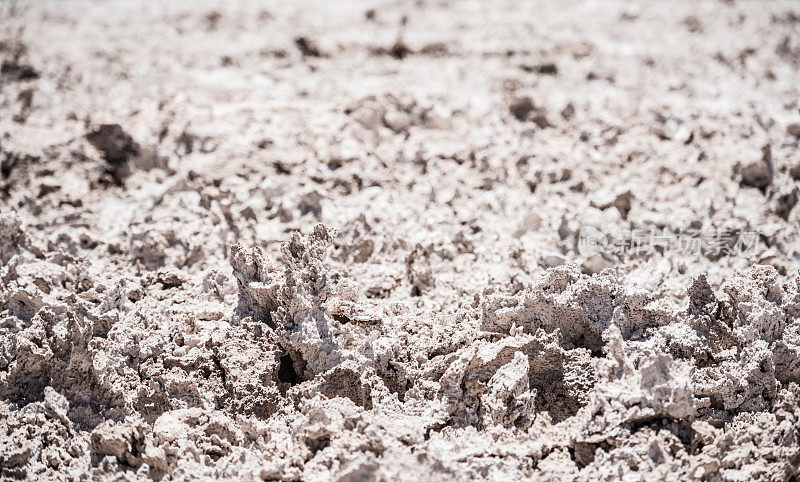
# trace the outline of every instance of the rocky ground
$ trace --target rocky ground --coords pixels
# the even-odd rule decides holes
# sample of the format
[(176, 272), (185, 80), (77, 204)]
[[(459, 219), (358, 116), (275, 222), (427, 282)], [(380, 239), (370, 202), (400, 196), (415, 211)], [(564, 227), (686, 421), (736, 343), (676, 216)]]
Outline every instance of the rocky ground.
[(800, 474), (800, 208), (800, 6), (794, 1), (369, 2), (287, 3), (133, 2), (0, 2), (0, 479), (178, 480), (200, 478), (307, 480), (796, 480)]

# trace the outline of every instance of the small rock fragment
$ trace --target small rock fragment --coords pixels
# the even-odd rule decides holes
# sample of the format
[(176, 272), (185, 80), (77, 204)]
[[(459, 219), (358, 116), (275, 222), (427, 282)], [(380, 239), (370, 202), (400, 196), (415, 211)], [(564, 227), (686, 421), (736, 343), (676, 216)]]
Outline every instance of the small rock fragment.
[(520, 97), (515, 99), (510, 103), (509, 108), (510, 111), (514, 117), (521, 121), (525, 121), (529, 113), (533, 111), (535, 107), (531, 98), (529, 97)]
[(771, 157), (771, 149), (769, 145), (765, 145), (762, 149), (763, 156), (761, 161), (753, 162), (743, 167), (741, 173), (741, 184), (747, 186), (763, 189), (772, 183), (773, 171)]
[(509, 105), (509, 110), (514, 117), (521, 121), (530, 121), (535, 123), (538, 127), (543, 128), (550, 127), (551, 125), (548, 120), (544, 109), (536, 105), (530, 97), (524, 96), (513, 99)]
[(122, 163), (128, 161), (130, 157), (138, 154), (139, 150), (139, 146), (128, 133), (124, 131), (120, 125), (116, 124), (102, 124), (86, 135), (87, 140), (97, 149), (101, 152), (106, 160), (113, 164)]
[(526, 214), (521, 221), (518, 227), (514, 234), (515, 237), (518, 238), (524, 235), (525, 233), (539, 230), (542, 224), (542, 220), (540, 216), (535, 213), (531, 212)]
[(524, 64), (519, 67), (525, 72), (532, 73), (536, 73), (544, 75), (554, 75), (558, 74), (558, 69), (557, 65), (553, 62), (546, 62), (548, 63), (536, 64), (538, 65)]
[(17, 58), (3, 61), (0, 65), (0, 76), (10, 81), (22, 81), (39, 79), (40, 75), (39, 72), (31, 66), (20, 62)]
[(789, 172), (791, 176), (794, 180), (800, 180), (800, 164), (796, 164), (790, 168)]
[(310, 57), (321, 57), (325, 56), (319, 47), (316, 42), (305, 36), (295, 37), (294, 43), (300, 51), (303, 56)]
[(398, 39), (389, 50), (389, 52), (394, 58), (398, 59), (402, 59), (413, 52), (401, 39)]
[(585, 274), (594, 274), (598, 273), (607, 268), (611, 268), (612, 264), (600, 254), (595, 254), (584, 261), (581, 265), (581, 271)]

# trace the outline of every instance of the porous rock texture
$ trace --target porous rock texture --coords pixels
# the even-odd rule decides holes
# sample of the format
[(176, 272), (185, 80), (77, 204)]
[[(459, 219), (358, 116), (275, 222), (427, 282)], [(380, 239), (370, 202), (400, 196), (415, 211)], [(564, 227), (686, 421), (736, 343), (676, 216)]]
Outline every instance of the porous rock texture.
[[(204, 478), (251, 480), (796, 480), (800, 475), (800, 287), (798, 260), (800, 9), (795, 2), (372, 2), (366, 3), (0, 2), (0, 479), (182, 480)], [(579, 243), (585, 227), (604, 234), (641, 229), (757, 233), (753, 250), (586, 252)]]

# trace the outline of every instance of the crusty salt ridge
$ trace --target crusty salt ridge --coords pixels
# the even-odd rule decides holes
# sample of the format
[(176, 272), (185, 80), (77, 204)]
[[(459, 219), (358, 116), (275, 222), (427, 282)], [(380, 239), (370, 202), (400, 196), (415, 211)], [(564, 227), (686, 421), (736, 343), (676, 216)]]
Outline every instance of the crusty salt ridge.
[[(800, 287), (798, 283), (798, 110), (800, 10), (794, 2), (498, 2), (327, 4), (172, 2), (161, 5), (116, 1), (0, 3), (0, 478), (9, 479), (176, 480), (210, 478), (305, 480), (595, 480), (599, 479), (792, 480), (800, 475)], [(653, 229), (758, 234), (755, 248), (740, 255), (660, 249), (645, 254), (581, 252), (579, 235), (585, 227), (602, 234)]]

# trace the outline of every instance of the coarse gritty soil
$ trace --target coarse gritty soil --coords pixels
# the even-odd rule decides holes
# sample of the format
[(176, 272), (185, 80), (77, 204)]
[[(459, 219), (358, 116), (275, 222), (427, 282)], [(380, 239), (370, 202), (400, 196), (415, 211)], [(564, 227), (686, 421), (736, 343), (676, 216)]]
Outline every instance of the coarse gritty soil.
[(220, 478), (259, 480), (796, 480), (800, 475), (800, 208), (800, 5), (793, 1), (619, 1), (155, 2), (110, 0), (94, 2), (0, 2), (0, 479), (174, 480)]

